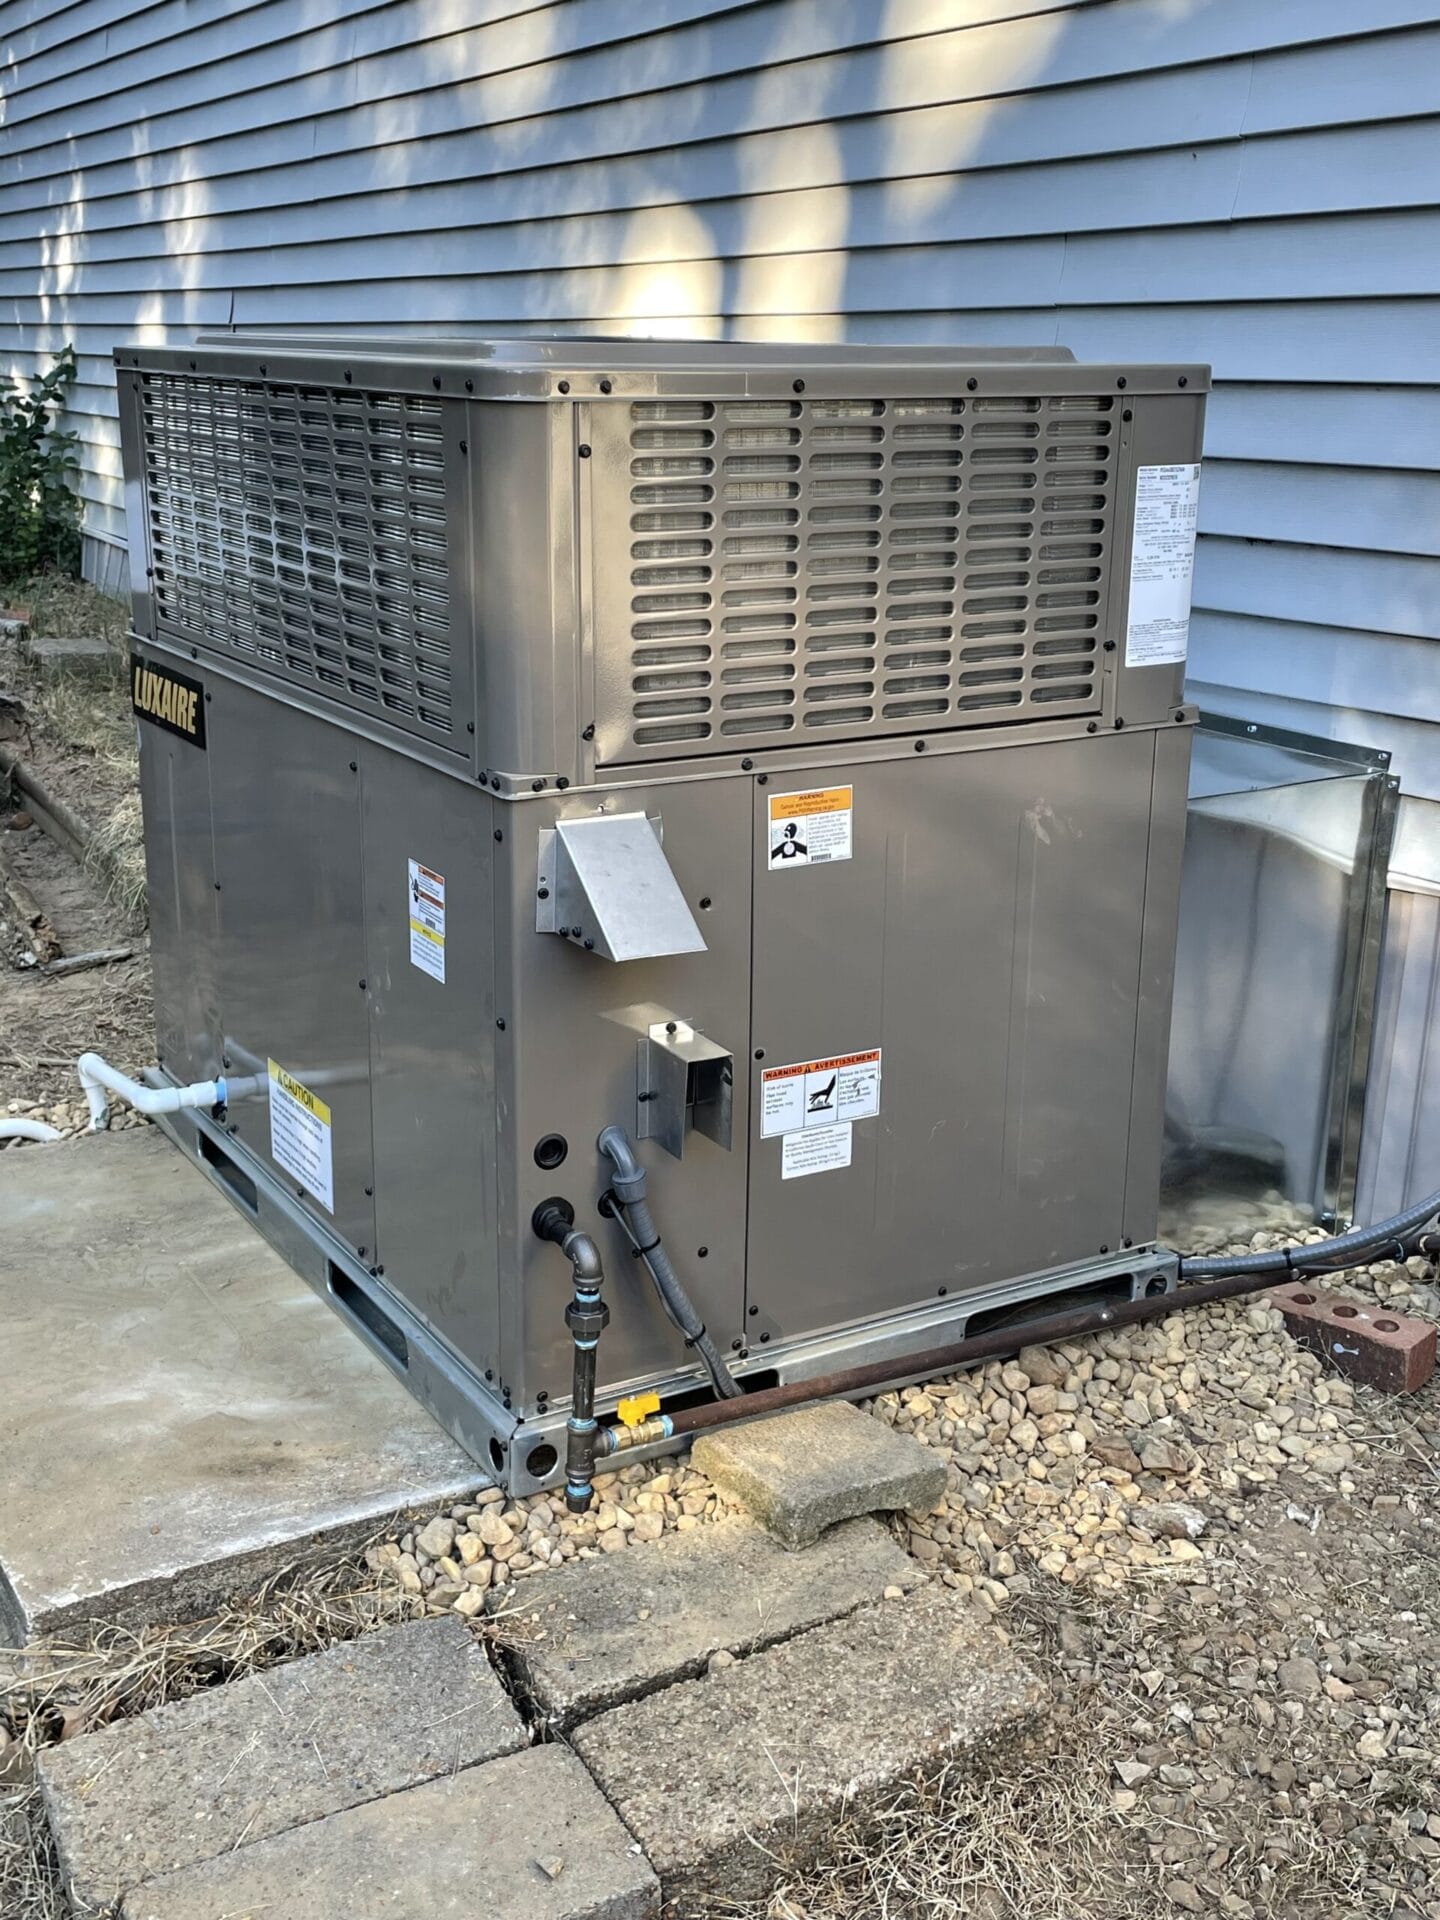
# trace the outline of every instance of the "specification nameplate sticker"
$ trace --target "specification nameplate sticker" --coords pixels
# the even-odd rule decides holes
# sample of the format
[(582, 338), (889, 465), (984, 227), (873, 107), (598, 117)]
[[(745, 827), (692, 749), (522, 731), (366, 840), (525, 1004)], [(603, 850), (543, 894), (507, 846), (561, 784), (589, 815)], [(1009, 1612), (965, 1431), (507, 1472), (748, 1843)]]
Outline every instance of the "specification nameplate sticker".
[(845, 1055), (764, 1069), (761, 1076), (761, 1136), (765, 1138), (826, 1128), (878, 1115), (880, 1102), (881, 1049), (874, 1049)]
[(1127, 667), (1181, 663), (1187, 656), (1200, 478), (1200, 464), (1138, 467), (1125, 661)]
[(853, 788), (845, 786), (828, 789), (770, 795), (768, 802), (769, 864), (771, 871), (782, 871), (852, 859)]
[(786, 1134), (782, 1141), (782, 1179), (787, 1180), (825, 1171), (848, 1167), (851, 1163), (853, 1126), (847, 1123), (812, 1128), (802, 1132)]
[(334, 1214), (332, 1131), (330, 1108), (272, 1059), (268, 1061), (271, 1154), (274, 1161), (329, 1212)]
[(446, 977), (445, 955), (446, 904), (444, 876), (412, 859), (408, 863), (408, 887), (409, 955), (411, 964), (443, 985)]

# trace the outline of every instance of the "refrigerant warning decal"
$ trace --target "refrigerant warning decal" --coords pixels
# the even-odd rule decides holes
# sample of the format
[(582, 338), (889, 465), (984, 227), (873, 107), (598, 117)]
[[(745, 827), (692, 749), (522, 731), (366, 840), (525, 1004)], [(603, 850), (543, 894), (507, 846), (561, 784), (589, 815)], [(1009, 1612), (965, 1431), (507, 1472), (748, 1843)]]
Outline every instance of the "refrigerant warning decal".
[(772, 871), (831, 863), (852, 858), (853, 788), (845, 786), (830, 789), (770, 795), (768, 802), (769, 842), (769, 864)]
[(761, 1077), (761, 1135), (765, 1138), (827, 1128), (878, 1115), (880, 1102), (881, 1049), (763, 1069)]
[(331, 1113), (328, 1106), (271, 1058), (268, 1062), (271, 1155), (274, 1162), (330, 1212), (334, 1213), (332, 1134)]
[(442, 984), (445, 980), (445, 930), (446, 916), (444, 876), (412, 859), (408, 861), (409, 919), (409, 956), (412, 964)]

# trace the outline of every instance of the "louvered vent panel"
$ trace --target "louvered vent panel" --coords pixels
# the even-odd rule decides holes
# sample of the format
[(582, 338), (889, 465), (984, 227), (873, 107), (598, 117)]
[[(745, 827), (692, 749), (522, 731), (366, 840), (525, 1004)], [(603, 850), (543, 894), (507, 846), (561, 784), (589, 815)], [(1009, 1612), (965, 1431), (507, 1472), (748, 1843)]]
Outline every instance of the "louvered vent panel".
[(145, 474), (152, 553), (156, 637), (218, 650), (354, 708), (369, 709), (407, 731), (448, 742), (452, 733), (452, 652), (441, 402), (422, 398), (154, 372), (141, 376)]
[(995, 724), (1099, 710), (1098, 648), (1112, 525), (1112, 399), (1079, 396), (1050, 398), (634, 403), (630, 409), (630, 469), (629, 758), (644, 759), (821, 740)]

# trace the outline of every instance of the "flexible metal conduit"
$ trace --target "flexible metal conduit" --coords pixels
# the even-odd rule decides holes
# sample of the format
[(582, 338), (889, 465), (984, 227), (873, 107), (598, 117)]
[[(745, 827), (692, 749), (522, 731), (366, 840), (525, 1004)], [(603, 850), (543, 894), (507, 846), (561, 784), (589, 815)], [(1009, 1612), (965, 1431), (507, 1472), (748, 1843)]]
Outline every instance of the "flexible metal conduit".
[[(899, 1379), (939, 1377), (979, 1361), (1008, 1356), (1022, 1343), (1044, 1346), (1110, 1329), (1137, 1324), (1180, 1310), (1267, 1290), (1276, 1284), (1277, 1272), (1299, 1278), (1332, 1271), (1335, 1251), (1343, 1245), (1351, 1262), (1357, 1250), (1393, 1245), (1399, 1254), (1440, 1251), (1440, 1236), (1415, 1231), (1440, 1211), (1440, 1194), (1375, 1227), (1307, 1247), (1274, 1250), (1279, 1263), (1190, 1282), (1173, 1291), (997, 1328), (949, 1345), (753, 1392), (738, 1400), (716, 1401), (663, 1414), (631, 1427), (612, 1425), (599, 1430), (599, 1452), (607, 1455), (822, 1399), (854, 1397), (891, 1386)], [(1182, 1276), (1198, 1267), (1208, 1270), (1226, 1261), (1182, 1262)], [(1286, 1252), (1297, 1257), (1287, 1265)]]
[(727, 1401), (742, 1397), (742, 1389), (735, 1381), (668, 1258), (648, 1206), (646, 1195), (646, 1174), (627, 1132), (617, 1125), (607, 1126), (598, 1136), (597, 1147), (616, 1169), (610, 1190), (615, 1203), (614, 1214), (649, 1273), (667, 1315), (703, 1363), (718, 1394)]

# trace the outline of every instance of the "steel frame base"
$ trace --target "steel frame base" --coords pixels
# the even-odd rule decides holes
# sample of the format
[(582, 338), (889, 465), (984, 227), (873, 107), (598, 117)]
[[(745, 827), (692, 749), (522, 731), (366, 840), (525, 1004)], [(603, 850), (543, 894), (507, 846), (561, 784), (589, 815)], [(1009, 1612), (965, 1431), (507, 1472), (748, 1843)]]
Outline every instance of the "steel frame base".
[[(212, 1119), (194, 1109), (160, 1117), (157, 1124), (411, 1392), (461, 1447), (516, 1497), (562, 1484), (565, 1404), (532, 1415), (519, 1415), (308, 1212), (257, 1158)], [(1134, 1298), (1176, 1289), (1179, 1260), (1168, 1250), (1148, 1246), (1037, 1274), (1020, 1276), (899, 1314), (819, 1334), (750, 1348), (733, 1358), (735, 1376), (759, 1386), (803, 1380), (841, 1368), (894, 1360), (893, 1388), (921, 1379), (908, 1363), (924, 1351), (965, 1339), (971, 1323), (1064, 1292), (1086, 1287)], [(710, 1398), (708, 1386), (695, 1372), (679, 1372), (654, 1384), (664, 1401)], [(684, 1438), (626, 1450), (625, 1465), (680, 1449)], [(635, 1382), (597, 1394), (597, 1413), (607, 1415)], [(163, 1074), (151, 1073), (152, 1084), (171, 1084)]]

